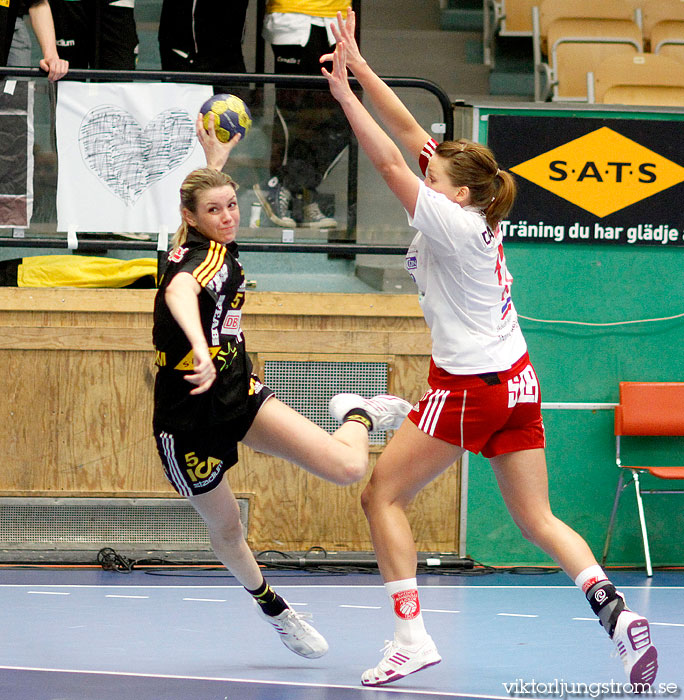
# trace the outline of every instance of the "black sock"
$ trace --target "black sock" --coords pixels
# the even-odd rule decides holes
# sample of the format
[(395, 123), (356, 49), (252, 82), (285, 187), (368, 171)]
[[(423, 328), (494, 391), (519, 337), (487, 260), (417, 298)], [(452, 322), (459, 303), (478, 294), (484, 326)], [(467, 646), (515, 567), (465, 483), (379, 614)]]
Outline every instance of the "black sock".
[(343, 417), (343, 422), (351, 421), (360, 423), (366, 427), (370, 433), (373, 429), (373, 424), (370, 415), (362, 408), (353, 408)]
[(254, 590), (246, 589), (254, 598), (259, 605), (262, 611), (267, 615), (273, 617), (283, 612), (288, 606), (284, 599), (275, 592), (265, 580), (259, 588)]
[(606, 630), (612, 639), (616, 623), (618, 615), (626, 608), (623, 597), (616, 590), (613, 584), (608, 580), (602, 580), (595, 584), (586, 592), (586, 596), (591, 606), (593, 611), (599, 618), (600, 623)]

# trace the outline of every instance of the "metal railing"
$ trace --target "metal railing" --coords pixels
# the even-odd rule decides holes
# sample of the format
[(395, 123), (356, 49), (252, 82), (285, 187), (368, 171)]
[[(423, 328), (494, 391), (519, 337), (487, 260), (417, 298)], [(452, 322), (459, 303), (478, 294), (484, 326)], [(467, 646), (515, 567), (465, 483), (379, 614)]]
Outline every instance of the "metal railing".
[[(254, 85), (259, 86), (273, 84), (279, 87), (314, 88), (327, 88), (327, 79), (322, 76), (298, 75), (280, 75), (265, 73), (197, 73), (148, 70), (124, 71), (96, 69), (73, 69), (61, 80), (80, 81), (134, 82), (172, 82), (177, 83)], [(405, 245), (356, 244), (357, 215), (358, 145), (352, 135), (349, 145), (349, 159), (347, 179), (347, 196), (348, 208), (346, 240), (351, 242), (308, 243), (240, 242), (241, 250), (265, 252), (291, 252), (341, 254), (402, 254), (405, 250)], [(21, 238), (0, 237), (0, 246), (66, 248), (87, 250), (116, 249), (139, 250), (158, 250), (158, 243), (154, 241), (139, 241), (108, 239), (100, 237), (96, 240), (71, 240), (56, 238), (25, 237)], [(444, 139), (453, 139), (454, 129), (453, 105), (448, 95), (440, 86), (428, 80), (408, 77), (383, 77), (391, 88), (413, 88), (423, 90), (435, 96), (440, 104), (443, 119)], [(4, 78), (22, 78), (45, 79), (45, 73), (37, 68), (2, 67), (0, 72)], [(352, 77), (349, 84), (360, 90), (360, 84)]]

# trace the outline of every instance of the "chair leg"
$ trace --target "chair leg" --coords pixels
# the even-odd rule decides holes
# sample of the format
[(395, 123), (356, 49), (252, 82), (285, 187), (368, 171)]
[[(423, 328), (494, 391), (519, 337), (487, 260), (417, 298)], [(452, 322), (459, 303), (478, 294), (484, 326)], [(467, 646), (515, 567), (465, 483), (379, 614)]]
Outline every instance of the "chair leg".
[(606, 561), (612, 537), (612, 534), (620, 497), (623, 489), (624, 475), (622, 469), (620, 469), (619, 478), (608, 528), (601, 560), (601, 566), (605, 566)]
[(648, 577), (652, 577), (653, 573), (652, 569), (649, 544), (642, 498), (640, 487), (639, 476), (636, 471), (632, 471), (635, 488), (636, 498), (642, 534), (646, 566), (646, 572)]

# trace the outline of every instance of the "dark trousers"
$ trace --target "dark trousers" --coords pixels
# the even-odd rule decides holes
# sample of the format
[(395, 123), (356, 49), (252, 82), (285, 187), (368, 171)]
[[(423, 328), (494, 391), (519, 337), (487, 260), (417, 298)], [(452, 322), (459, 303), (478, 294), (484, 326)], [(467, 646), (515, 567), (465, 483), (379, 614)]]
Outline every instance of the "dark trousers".
[(91, 69), (134, 70), (136, 65), (138, 40), (133, 9), (111, 5), (109, 0), (49, 0), (54, 22), (59, 56), (69, 61), (69, 68)]
[[(271, 175), (277, 175), (285, 187), (295, 194), (308, 190), (316, 190), (330, 166), (349, 142), (350, 128), (342, 110), (325, 85), (315, 89), (276, 88), (276, 115), (274, 120), (270, 166)], [(272, 45), (276, 74), (321, 75), (319, 57), (333, 49), (328, 44), (325, 27), (312, 26), (308, 43), (304, 47), (297, 45)]]
[[(158, 36), (161, 65), (163, 71), (222, 73), (245, 73), (246, 69), (242, 49), (243, 34), (249, 0), (222, 0), (221, 4), (213, 0), (163, 0)], [(216, 93), (234, 93), (248, 102), (251, 96), (249, 89), (243, 85), (218, 84), (213, 86)]]

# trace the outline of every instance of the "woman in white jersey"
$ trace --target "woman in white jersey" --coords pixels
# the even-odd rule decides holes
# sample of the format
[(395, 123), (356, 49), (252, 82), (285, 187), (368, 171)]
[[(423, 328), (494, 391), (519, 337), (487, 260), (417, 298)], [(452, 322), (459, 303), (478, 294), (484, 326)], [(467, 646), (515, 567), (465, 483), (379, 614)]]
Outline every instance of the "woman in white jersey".
[[(383, 179), (407, 211), (410, 224), (418, 230), (406, 256), (406, 267), (416, 281), (433, 345), (427, 391), (392, 438), (377, 463), (362, 499), (381, 573), (393, 603), (395, 631), (380, 663), (362, 674), (363, 685), (383, 685), (440, 662), (440, 656), (423, 623), (416, 582), (416, 548), (404, 509), (421, 489), (469, 450), (489, 458), (508, 510), (524, 536), (552, 557), (585, 593), (595, 613), (615, 643), (631, 683), (652, 684), (657, 670), (657, 652), (651, 641), (648, 620), (627, 609), (623, 597), (615, 590), (582, 537), (553, 515), (549, 505), (539, 382), (528, 356), (511, 297), (512, 278), (507, 270), (499, 224), (512, 208), (516, 188), (512, 176), (501, 170), (487, 147), (464, 140), (436, 144), (386, 84), (374, 73), (360, 54), (354, 37), (355, 15), (349, 9), (346, 21), (338, 14), (337, 46), (333, 56), (324, 55), (320, 62), (333, 59), (332, 73), (322, 69), (360, 144)], [(350, 89), (346, 68), (355, 75), (382, 121), (399, 142), (417, 157), (426, 178), (422, 182), (410, 169), (400, 152)], [(331, 413), (341, 421), (358, 406), (359, 397), (344, 393), (331, 399)]]

